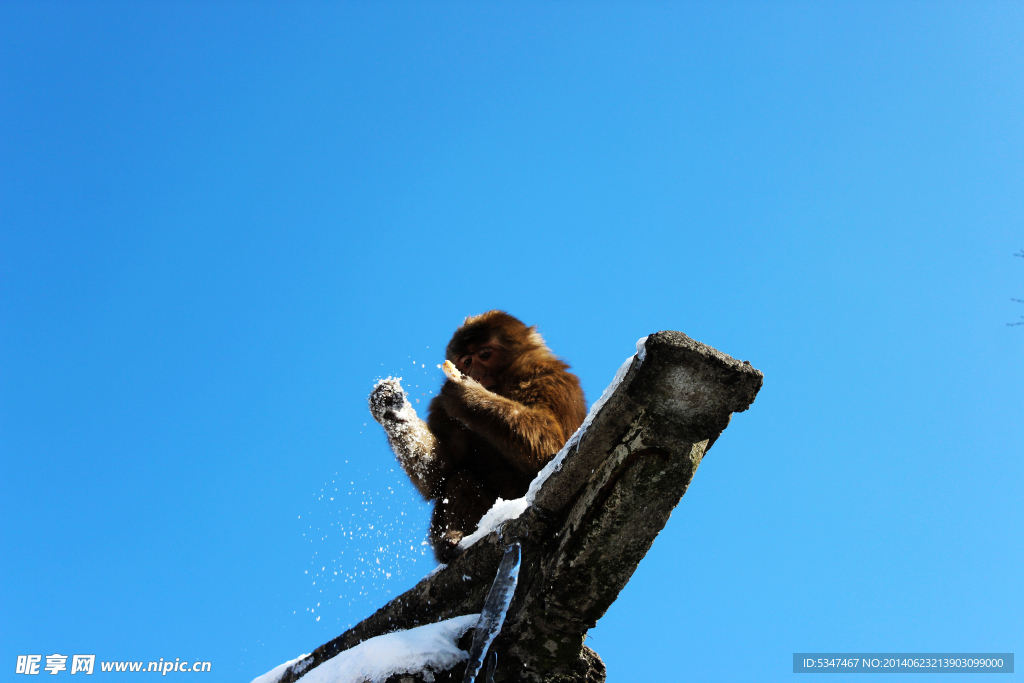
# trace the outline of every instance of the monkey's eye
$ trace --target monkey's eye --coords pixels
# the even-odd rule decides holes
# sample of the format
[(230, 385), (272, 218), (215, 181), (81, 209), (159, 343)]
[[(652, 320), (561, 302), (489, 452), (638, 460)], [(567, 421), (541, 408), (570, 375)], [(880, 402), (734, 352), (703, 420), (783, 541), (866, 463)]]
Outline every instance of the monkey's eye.
[(489, 348), (485, 348), (478, 352), (479, 357), (482, 361), (486, 361), (492, 356), (493, 350)]
[(459, 360), (459, 364), (465, 367), (470, 367), (472, 360), (472, 355), (467, 355)]

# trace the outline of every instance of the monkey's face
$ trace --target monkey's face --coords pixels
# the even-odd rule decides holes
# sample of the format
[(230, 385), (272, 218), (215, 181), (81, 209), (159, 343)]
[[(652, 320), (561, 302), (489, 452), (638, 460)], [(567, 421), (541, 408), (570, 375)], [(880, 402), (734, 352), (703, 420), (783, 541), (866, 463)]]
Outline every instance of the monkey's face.
[(459, 370), (488, 389), (492, 389), (496, 386), (500, 372), (504, 367), (504, 349), (493, 338), (487, 342), (477, 345), (471, 345), (467, 348), (466, 353), (459, 357), (456, 364)]

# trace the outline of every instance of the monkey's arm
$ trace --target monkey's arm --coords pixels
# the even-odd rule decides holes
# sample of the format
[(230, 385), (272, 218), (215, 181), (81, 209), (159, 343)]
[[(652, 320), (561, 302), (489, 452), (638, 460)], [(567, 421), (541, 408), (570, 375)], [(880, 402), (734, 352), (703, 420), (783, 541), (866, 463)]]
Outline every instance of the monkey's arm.
[(439, 489), (444, 473), (439, 461), (437, 441), (425, 423), (417, 415), (398, 379), (389, 377), (377, 383), (369, 398), (370, 411), (374, 418), (385, 430), (390, 445), (403, 469), (423, 496), (428, 499), (433, 497)]
[(489, 391), (480, 384), (468, 378), (452, 378), (443, 385), (440, 397), (448, 414), (462, 422), (471, 430), (486, 439), (515, 467), (529, 476), (535, 475), (564, 444), (566, 437), (552, 407), (543, 401), (527, 405)]

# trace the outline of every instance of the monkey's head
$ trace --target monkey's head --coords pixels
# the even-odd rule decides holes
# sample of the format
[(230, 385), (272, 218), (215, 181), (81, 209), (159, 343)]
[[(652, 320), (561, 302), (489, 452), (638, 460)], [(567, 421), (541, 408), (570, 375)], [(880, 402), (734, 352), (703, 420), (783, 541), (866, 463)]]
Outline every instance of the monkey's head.
[(551, 355), (535, 327), (528, 327), (518, 319), (502, 311), (494, 310), (475, 316), (467, 317), (454, 334), (446, 349), (446, 357), (462, 372), (491, 390), (495, 389), (506, 370), (518, 360), (528, 355)]

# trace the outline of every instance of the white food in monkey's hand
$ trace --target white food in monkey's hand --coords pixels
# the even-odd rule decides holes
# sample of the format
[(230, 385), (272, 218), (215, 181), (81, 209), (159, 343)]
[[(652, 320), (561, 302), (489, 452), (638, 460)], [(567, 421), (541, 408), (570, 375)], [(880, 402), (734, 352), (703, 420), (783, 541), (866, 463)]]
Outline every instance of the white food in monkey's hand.
[(450, 360), (445, 360), (441, 367), (446, 376), (452, 381), (459, 382), (465, 379), (465, 377)]

